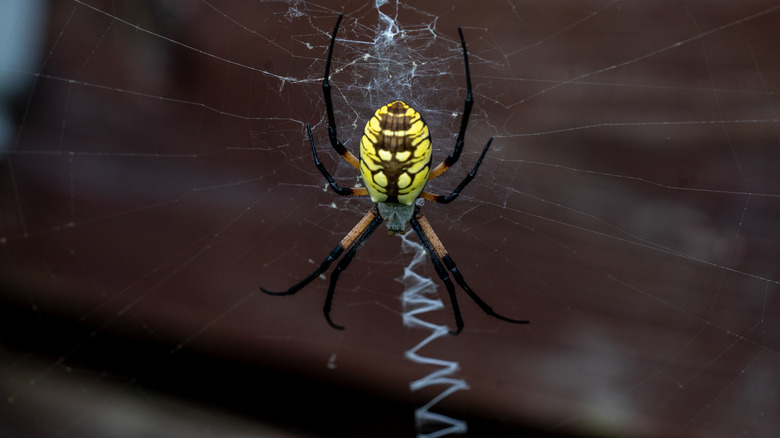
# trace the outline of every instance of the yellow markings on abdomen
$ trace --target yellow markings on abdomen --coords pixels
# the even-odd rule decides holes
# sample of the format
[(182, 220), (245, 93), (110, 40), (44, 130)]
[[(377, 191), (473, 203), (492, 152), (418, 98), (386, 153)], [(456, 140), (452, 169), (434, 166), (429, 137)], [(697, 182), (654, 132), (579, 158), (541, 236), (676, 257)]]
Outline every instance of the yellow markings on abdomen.
[(376, 203), (383, 202), (411, 205), (423, 190), (430, 168), (432, 148), (427, 125), (418, 112), (403, 102), (396, 101), (379, 108), (367, 123), (360, 144), (360, 170), (372, 201)]

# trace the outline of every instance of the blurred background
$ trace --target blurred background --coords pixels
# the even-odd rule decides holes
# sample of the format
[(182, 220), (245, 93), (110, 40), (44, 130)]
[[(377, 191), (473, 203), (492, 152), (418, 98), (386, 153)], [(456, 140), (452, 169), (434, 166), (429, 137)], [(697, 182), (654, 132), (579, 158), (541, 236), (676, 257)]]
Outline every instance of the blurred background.
[[(304, 124), (311, 122), (321, 159), (342, 186), (359, 184), (358, 173), (329, 147), (321, 82), (330, 36), (338, 14), (345, 12), (334, 51), (331, 80), (340, 139), (355, 153), (365, 123), (379, 106), (400, 98), (419, 110), (430, 126), (437, 162), (453, 147), (467, 90), (456, 26), (461, 25), (469, 50), (475, 105), (460, 162), (427, 189), (448, 194), (473, 166), (488, 136), (496, 138), (476, 178), (454, 204), (423, 206), (427, 217), (471, 286), (500, 314), (532, 322), (522, 327), (489, 318), (459, 290), (465, 330), (427, 345), (420, 353), (460, 364), (455, 376), (471, 386), (444, 399), (431, 410), (468, 422), (468, 436), (780, 436), (780, 128), (779, 2), (626, 1), (474, 2), (331, 2), (26, 0), (0, 5), (0, 95), (3, 107), (0, 128), (0, 426), (3, 437), (240, 436), (286, 437), (415, 436), (414, 411), (441, 392), (441, 386), (412, 392), (408, 385), (436, 370), (403, 357), (429, 333), (402, 325), (401, 277), (414, 256), (401, 250), (401, 239), (379, 229), (340, 278), (331, 316), (347, 330), (333, 330), (321, 316), (327, 281), (317, 280), (293, 297), (260, 294), (258, 286), (281, 291), (310, 273), (372, 205), (367, 198), (344, 199), (331, 192), (313, 164)], [(447, 299), (444, 309), (422, 317), (438, 324), (454, 325)], [(416, 270), (444, 290), (428, 262)]]

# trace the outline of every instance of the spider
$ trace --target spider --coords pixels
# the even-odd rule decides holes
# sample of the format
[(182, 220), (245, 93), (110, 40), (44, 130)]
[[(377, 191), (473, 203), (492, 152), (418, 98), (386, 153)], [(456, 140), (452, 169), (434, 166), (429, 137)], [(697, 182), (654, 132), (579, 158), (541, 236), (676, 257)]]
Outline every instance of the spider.
[(310, 124), (306, 125), (315, 165), (325, 178), (333, 191), (342, 196), (369, 196), (375, 205), (340, 242), (314, 272), (285, 291), (274, 292), (261, 287), (262, 292), (272, 295), (291, 295), (296, 293), (328, 269), (331, 264), (344, 254), (332, 272), (323, 310), (327, 323), (337, 329), (344, 329), (331, 320), (330, 311), (338, 278), (353, 259), (359, 249), (382, 222), (386, 221), (390, 234), (405, 232), (407, 222), (419, 237), (439, 277), (446, 287), (454, 314), (456, 329), (450, 333), (457, 335), (463, 328), (463, 322), (451, 277), (486, 314), (506, 322), (523, 324), (529, 321), (511, 319), (497, 313), (468, 286), (453, 260), (416, 203), (418, 198), (444, 204), (453, 202), (474, 177), (492, 141), (492, 136), (487, 142), (473, 169), (448, 196), (436, 195), (423, 191), (425, 184), (445, 172), (458, 161), (464, 142), (464, 138), (473, 101), (467, 51), (462, 29), (458, 28), (464, 58), (467, 90), (462, 119), (454, 150), (442, 163), (431, 169), (432, 148), (427, 126), (420, 113), (401, 101), (394, 101), (378, 109), (368, 122), (360, 142), (359, 160), (338, 140), (329, 80), (329, 74), (335, 40), (343, 14), (338, 17), (331, 39), (322, 85), (328, 120), (328, 134), (331, 145), (341, 157), (361, 172), (365, 188), (344, 188), (339, 186), (319, 160)]

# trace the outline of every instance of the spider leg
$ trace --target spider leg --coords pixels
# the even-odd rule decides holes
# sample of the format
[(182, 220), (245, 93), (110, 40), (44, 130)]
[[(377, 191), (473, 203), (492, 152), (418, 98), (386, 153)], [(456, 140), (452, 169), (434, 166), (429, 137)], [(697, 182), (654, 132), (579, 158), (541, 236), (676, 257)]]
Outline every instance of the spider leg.
[(310, 124), (306, 124), (308, 135), (312, 149), (315, 165), (320, 172), (321, 172), (328, 182), (333, 191), (342, 196), (364, 196), (368, 194), (367, 189), (363, 188), (354, 189), (352, 188), (340, 188), (338, 185), (318, 158), (317, 152), (311, 129)]
[(492, 142), (493, 137), (490, 137), (483, 150), (473, 169), (453, 191), (448, 196), (432, 194), (428, 192), (421, 192), (420, 197), (437, 203), (448, 204), (457, 198), (463, 188), (465, 188), (473, 179), (476, 175), (476, 173)]
[(458, 270), (456, 265), (449, 255), (445, 255), (442, 259), (445, 265), (452, 273), (456, 281), (466, 292), (472, 299), (485, 313), (498, 319), (512, 323), (521, 324), (528, 324), (529, 320), (517, 320), (503, 316), (497, 313), (484, 301), (468, 286), (463, 277)]
[[(433, 230), (430, 224), (424, 216), (417, 210), (415, 215), (410, 220), (410, 224), (421, 240), (429, 256), (433, 263), (438, 275), (447, 287), (450, 294), (450, 298), (453, 303), (453, 311), (455, 312), (456, 326), (455, 334), (459, 333), (462, 328), (462, 318), (459, 311), (454, 297), (454, 293), (450, 289), (452, 286), (452, 282), (449, 278), (447, 271), (451, 273), (455, 281), (480, 308), (487, 314), (497, 319), (513, 323), (522, 324), (528, 324), (527, 320), (516, 320), (501, 315), (497, 313), (469, 287), (456, 265)], [(446, 269), (436, 266), (443, 264)]]
[(448, 169), (457, 162), (461, 153), (464, 143), (465, 133), (473, 104), (472, 89), (470, 75), (470, 71), (466, 46), (461, 27), (457, 26), (463, 50), (467, 89), (467, 95), (465, 100), (461, 123), (455, 146), (453, 152), (441, 163), (436, 167), (431, 170), (428, 176), (429, 181), (437, 177)]
[(360, 243), (366, 239), (365, 232), (370, 227), (375, 228), (382, 220), (375, 209), (371, 209), (329, 254), (316, 270), (305, 278), (284, 291), (276, 292), (260, 287), (261, 292), (271, 295), (291, 295), (296, 293), (324, 272), (347, 248), (348, 252), (357, 251), (354, 247), (356, 242)]
[(464, 325), (453, 283), (450, 278), (440, 259), (438, 257), (429, 239), (424, 234), (418, 221), (414, 217), (410, 220), (410, 224), (419, 237), (432, 263), (437, 274), (444, 284), (447, 290), (453, 311), (456, 325), (456, 329), (450, 333), (457, 336), (462, 330)]
[(343, 12), (339, 17), (333, 31), (327, 59), (322, 86), (328, 119), (328, 134), (332, 147), (348, 162), (357, 169), (359, 169), (359, 160), (337, 139), (337, 130), (334, 113), (329, 80), (331, 62), (336, 35), (341, 21), (343, 17)]
[(336, 285), (339, 277), (342, 272), (346, 270), (348, 266), (355, 256), (362, 245), (383, 221), (383, 218), (372, 209), (369, 213), (373, 213), (375, 217), (369, 222), (361, 232), (360, 236), (352, 243), (345, 255), (336, 266), (330, 277), (330, 282), (323, 309), (323, 312), (327, 321), (332, 327), (341, 330), (345, 327), (334, 324), (330, 316), (330, 312)]

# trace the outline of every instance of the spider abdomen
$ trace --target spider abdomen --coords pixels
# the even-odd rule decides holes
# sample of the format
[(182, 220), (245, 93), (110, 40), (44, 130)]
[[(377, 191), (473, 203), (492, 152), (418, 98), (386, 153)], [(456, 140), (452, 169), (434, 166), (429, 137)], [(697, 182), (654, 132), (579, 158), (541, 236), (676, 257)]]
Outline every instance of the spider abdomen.
[(395, 101), (378, 109), (366, 125), (360, 144), (360, 171), (373, 202), (378, 203), (397, 203), (411, 206), (424, 188), (430, 169), (432, 148), (427, 125), (419, 113), (402, 101)]

